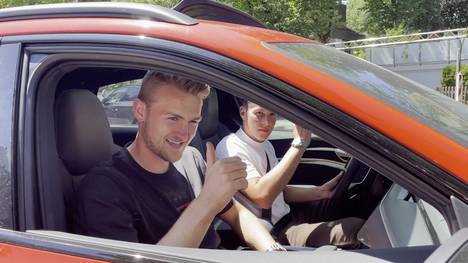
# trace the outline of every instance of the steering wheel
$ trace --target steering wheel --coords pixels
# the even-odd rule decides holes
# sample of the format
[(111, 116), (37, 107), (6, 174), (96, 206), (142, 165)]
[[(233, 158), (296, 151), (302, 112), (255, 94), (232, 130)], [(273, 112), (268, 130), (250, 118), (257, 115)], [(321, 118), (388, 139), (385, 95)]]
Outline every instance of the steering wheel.
[[(354, 158), (351, 158), (346, 165), (344, 173), (339, 181), (336, 186), (333, 195), (329, 199), (321, 200), (319, 203), (319, 216), (325, 220), (333, 220), (342, 216), (338, 213), (341, 212), (340, 206), (344, 204), (346, 199), (351, 196), (350, 186), (354, 178), (362, 178), (365, 180), (367, 179), (370, 168), (366, 165)], [(365, 183), (363, 181), (361, 184)]]

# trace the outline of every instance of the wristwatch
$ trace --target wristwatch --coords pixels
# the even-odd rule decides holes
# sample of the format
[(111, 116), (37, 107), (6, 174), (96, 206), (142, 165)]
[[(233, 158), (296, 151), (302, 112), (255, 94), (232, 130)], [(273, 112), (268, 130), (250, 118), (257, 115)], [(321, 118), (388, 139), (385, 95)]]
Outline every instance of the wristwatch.
[(270, 246), (270, 247), (266, 249), (266, 253), (267, 252), (282, 251), (284, 251), (282, 252), (287, 251), (284, 247), (279, 244), (279, 243), (276, 242), (271, 245)]
[(305, 148), (305, 144), (303, 140), (299, 138), (294, 139), (291, 143), (291, 146), (295, 148), (300, 149)]

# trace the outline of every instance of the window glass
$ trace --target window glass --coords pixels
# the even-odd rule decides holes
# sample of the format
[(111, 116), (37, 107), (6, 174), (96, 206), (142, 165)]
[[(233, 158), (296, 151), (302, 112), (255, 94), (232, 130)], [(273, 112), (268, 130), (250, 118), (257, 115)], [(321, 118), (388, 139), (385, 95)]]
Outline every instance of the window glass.
[(104, 86), (99, 89), (97, 95), (102, 104), (109, 121), (110, 126), (136, 126), (135, 120), (133, 116), (132, 106), (134, 101), (137, 97), (140, 89), (141, 80), (133, 80), (131, 81), (117, 83), (110, 85)]
[(267, 46), (314, 68), (352, 85), (363, 92), (375, 98), (396, 108), (415, 119), (444, 134), (448, 137), (468, 147), (468, 116), (466, 106), (460, 103), (453, 103), (453, 100), (438, 92), (383, 69), (356, 57), (326, 46), (306, 43), (274, 43)]
[(293, 135), (293, 126), (294, 124), (288, 120), (280, 116), (277, 116), (277, 120), (274, 128), (269, 138), (270, 140), (287, 139), (292, 139)]
[[(293, 137), (293, 131), (294, 123), (278, 115), (276, 123), (274, 128), (269, 138), (267, 139), (271, 140), (292, 139)], [(312, 132), (312, 137), (319, 137), (314, 134)]]

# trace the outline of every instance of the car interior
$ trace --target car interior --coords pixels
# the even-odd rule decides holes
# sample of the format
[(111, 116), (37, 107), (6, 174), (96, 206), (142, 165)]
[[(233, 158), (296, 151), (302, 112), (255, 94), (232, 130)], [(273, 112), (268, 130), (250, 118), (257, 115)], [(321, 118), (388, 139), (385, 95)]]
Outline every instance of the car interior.
[[(44, 117), (36, 121), (36, 138), (37, 194), (39, 202), (35, 210), (40, 219), (26, 226), (30, 230), (39, 229), (76, 233), (73, 227), (75, 194), (80, 181), (90, 168), (97, 163), (107, 159), (134, 138), (137, 128), (135, 124), (123, 125), (110, 123), (99, 98), (104, 89), (111, 87), (115, 88), (142, 78), (146, 72), (144, 69), (135, 69), (123, 67), (114, 67), (73, 65), (50, 71), (38, 85), (36, 113)], [(318, 137), (314, 135), (312, 140), (290, 184), (308, 186), (321, 185), (343, 171), (344, 175), (338, 184), (334, 196), (327, 200), (314, 202), (315, 212), (320, 221), (325, 221), (350, 216), (360, 217), (366, 221), (358, 235), (359, 240), (368, 248), (387, 248), (417, 246), (427, 247), (428, 254), (450, 237), (450, 232), (444, 218), (435, 208), (407, 191), (362, 162)], [(236, 96), (219, 87), (212, 86), (212, 91), (204, 103), (202, 113), (203, 119), (191, 144), (205, 156), (205, 143), (209, 141), (216, 145), (224, 136), (239, 129), (241, 121), (238, 112), (239, 102)], [(290, 123), (279, 116), (277, 127), (270, 138), (279, 159), (288, 150), (291, 140)], [(245, 247), (244, 243), (236, 237), (226, 224), (219, 222), (216, 228), (222, 239), (222, 247), (229, 249), (237, 249)], [(292, 209), (305, 209), (303, 204), (292, 204)], [(405, 216), (400, 216), (402, 211), (406, 211)], [(291, 248), (288, 250), (300, 250), (300, 248)]]

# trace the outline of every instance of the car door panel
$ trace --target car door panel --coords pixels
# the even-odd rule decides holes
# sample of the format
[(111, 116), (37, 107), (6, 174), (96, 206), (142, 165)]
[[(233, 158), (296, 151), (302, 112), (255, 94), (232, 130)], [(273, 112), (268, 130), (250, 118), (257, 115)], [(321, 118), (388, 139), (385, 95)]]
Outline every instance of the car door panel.
[(63, 254), (37, 249), (24, 247), (10, 244), (0, 243), (0, 263), (7, 262), (31, 262), (33, 258), (35, 263), (41, 263), (55, 262), (68, 263), (100, 263), (106, 261), (102, 261), (91, 259), (78, 257), (76, 256)]
[(438, 246), (446, 242), (450, 237), (450, 231), (447, 223), (441, 214), (425, 201), (416, 197), (397, 184), (393, 184), (378, 206), (373, 212), (358, 234), (359, 240), (371, 248), (379, 248), (402, 247), (431, 245)]
[(468, 248), (468, 228), (463, 228), (456, 232), (447, 242), (443, 244), (439, 247), (427, 258), (425, 262), (428, 263), (451, 262), (467, 262)]

